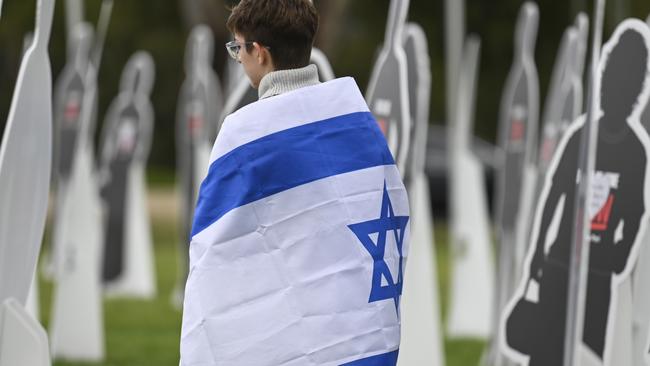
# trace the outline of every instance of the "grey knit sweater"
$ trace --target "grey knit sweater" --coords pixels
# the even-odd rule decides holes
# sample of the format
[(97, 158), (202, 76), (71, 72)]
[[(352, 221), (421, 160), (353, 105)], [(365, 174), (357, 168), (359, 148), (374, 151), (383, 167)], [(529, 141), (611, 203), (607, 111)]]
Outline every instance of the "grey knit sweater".
[(315, 85), (320, 83), (318, 76), (318, 68), (314, 65), (309, 65), (303, 68), (274, 71), (269, 73), (262, 78), (258, 90), (259, 99), (263, 99), (298, 89), (304, 87)]

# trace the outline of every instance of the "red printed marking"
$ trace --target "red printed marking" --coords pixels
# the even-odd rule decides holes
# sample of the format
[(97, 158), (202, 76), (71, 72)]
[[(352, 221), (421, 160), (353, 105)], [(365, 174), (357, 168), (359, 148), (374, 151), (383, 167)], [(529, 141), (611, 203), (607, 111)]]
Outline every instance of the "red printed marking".
[(78, 102), (73, 100), (66, 104), (64, 111), (64, 118), (66, 122), (70, 123), (75, 122), (78, 118), (80, 111), (80, 107)]
[(523, 140), (525, 131), (525, 127), (523, 122), (520, 120), (513, 120), (512, 123), (510, 133), (510, 140), (513, 141), (518, 141)]
[(131, 141), (127, 141), (120, 143), (118, 150), (123, 155), (129, 154), (133, 151), (135, 144)]
[(591, 225), (591, 231), (603, 231), (607, 230), (612, 207), (614, 199), (614, 195), (610, 195), (605, 204), (601, 209), (597, 215), (593, 219)]
[(188, 127), (192, 135), (195, 136), (199, 135), (203, 126), (204, 122), (202, 116), (191, 115), (188, 121)]

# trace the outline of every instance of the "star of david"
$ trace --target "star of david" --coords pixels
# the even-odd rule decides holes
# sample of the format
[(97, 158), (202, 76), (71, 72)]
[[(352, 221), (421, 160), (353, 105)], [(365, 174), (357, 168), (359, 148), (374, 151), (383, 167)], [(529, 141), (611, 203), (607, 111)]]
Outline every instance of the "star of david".
[[(347, 226), (357, 237), (373, 259), (373, 268), (372, 285), (368, 303), (391, 299), (394, 301), (396, 310), (399, 314), (399, 299), (402, 293), (403, 281), (403, 243), (405, 230), (410, 216), (395, 216), (392, 204), (385, 183), (384, 184), (380, 218)], [(386, 240), (390, 231), (394, 237), (398, 252), (399, 258), (397, 278), (394, 278), (386, 261)], [(374, 234), (376, 234), (376, 244), (373, 238)], [(386, 285), (382, 285), (382, 279), (385, 280)]]

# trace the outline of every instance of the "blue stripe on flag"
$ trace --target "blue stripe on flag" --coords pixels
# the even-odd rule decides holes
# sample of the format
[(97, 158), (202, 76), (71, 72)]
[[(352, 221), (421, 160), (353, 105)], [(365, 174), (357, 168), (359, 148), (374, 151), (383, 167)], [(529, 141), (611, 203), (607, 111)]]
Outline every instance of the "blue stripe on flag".
[(397, 363), (399, 349), (391, 352), (374, 356), (351, 362), (341, 365), (342, 366), (395, 366)]
[(295, 187), (321, 179), (358, 170), (385, 165), (393, 165), (394, 161), (386, 142), (373, 116), (368, 112), (358, 112), (300, 126), (268, 135), (237, 148), (213, 162), (209, 169), (208, 175), (201, 186), (191, 236), (196, 235), (233, 209)]

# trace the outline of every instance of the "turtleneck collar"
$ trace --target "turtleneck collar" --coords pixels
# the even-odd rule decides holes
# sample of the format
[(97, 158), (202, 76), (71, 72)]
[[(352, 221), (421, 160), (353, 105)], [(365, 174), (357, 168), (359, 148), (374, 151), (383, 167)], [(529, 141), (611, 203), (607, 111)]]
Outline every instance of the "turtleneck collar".
[(312, 64), (302, 68), (285, 70), (274, 71), (269, 73), (263, 77), (259, 85), (258, 91), (259, 99), (263, 99), (281, 94), (301, 88), (318, 84), (320, 83), (318, 76), (318, 70), (316, 66)]

